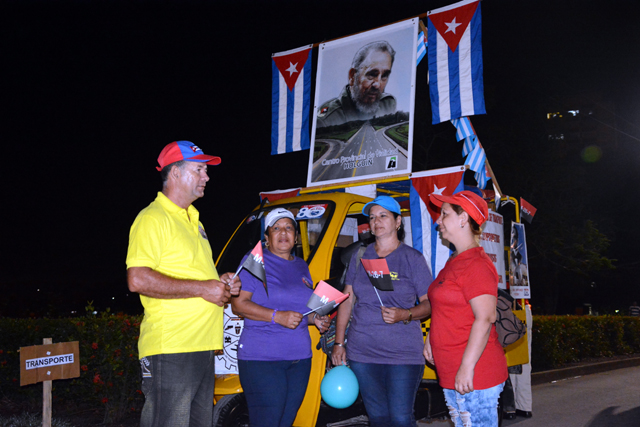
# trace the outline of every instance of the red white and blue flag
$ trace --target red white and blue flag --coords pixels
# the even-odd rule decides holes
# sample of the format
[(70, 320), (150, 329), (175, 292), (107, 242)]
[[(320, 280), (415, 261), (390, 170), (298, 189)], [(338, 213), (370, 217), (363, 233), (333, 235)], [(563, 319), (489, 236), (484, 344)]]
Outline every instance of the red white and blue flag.
[(435, 278), (446, 262), (450, 254), (450, 248), (443, 244), (436, 229), (436, 221), (440, 215), (436, 208), (429, 200), (429, 195), (433, 193), (448, 196), (464, 190), (463, 176), (465, 170), (464, 166), (459, 166), (418, 173), (414, 173), (411, 178), (410, 195), (411, 222), (413, 247), (424, 254), (433, 277)]
[(285, 198), (294, 197), (298, 196), (301, 188), (300, 187), (296, 188), (282, 190), (278, 190), (267, 192), (259, 192), (261, 203), (265, 199), (267, 199), (269, 203)]
[(466, 0), (429, 12), (428, 19), (428, 46), (429, 82), (432, 111), (432, 123), (435, 124), (461, 117), (486, 113), (484, 98), (481, 26), (481, 10), (479, 0)]
[(296, 49), (272, 54), (272, 114), (271, 151), (272, 155), (309, 149), (309, 120), (311, 85), (312, 63), (311, 65), (312, 44)]

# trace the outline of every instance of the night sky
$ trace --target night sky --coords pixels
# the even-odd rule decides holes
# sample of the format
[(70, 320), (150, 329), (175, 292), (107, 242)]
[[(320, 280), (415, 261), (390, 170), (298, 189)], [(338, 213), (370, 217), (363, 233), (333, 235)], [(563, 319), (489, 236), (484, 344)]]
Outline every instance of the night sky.
[[(309, 151), (270, 157), (271, 53), (352, 34), (411, 17), (448, 4), (453, 1), (217, 1), (20, 1), (0, 2), (0, 43), (2, 86), (0, 97), (3, 190), (1, 287), (15, 299), (16, 289), (26, 297), (16, 300), (23, 315), (29, 311), (29, 304), (64, 305), (66, 300), (97, 300), (101, 306), (142, 310), (135, 296), (126, 297), (125, 262), (129, 228), (137, 213), (154, 199), (161, 183), (155, 169), (157, 155), (164, 145), (179, 138), (193, 141), (207, 153), (222, 157), (222, 165), (211, 168), (205, 197), (196, 202), (216, 255), (244, 215), (259, 202), (258, 192), (305, 185)], [(511, 186), (508, 174), (515, 170), (524, 176), (541, 165), (519, 156), (518, 145), (542, 139), (520, 123), (533, 116), (541, 120), (549, 108), (568, 108), (587, 99), (609, 112), (604, 124), (617, 136), (615, 145), (604, 147), (602, 161), (617, 171), (635, 171), (640, 160), (640, 8), (637, 1), (556, 1), (521, 2), (488, 0), (482, 2), (485, 93), (488, 115), (471, 118), (504, 193), (542, 204), (546, 192), (558, 189)], [(612, 216), (586, 209), (575, 211), (576, 221), (598, 214), (601, 228), (612, 238), (612, 250), (624, 268), (620, 280), (638, 277), (640, 250), (637, 245), (638, 173), (611, 173), (604, 171), (596, 187), (579, 189), (588, 199), (600, 199)], [(416, 112), (416, 146), (424, 146), (435, 135), (446, 135), (437, 143), (458, 146), (451, 124), (432, 126), (424, 108)], [(452, 161), (428, 158), (429, 168), (463, 163), (461, 157)], [(562, 170), (569, 157), (549, 161), (545, 167)]]

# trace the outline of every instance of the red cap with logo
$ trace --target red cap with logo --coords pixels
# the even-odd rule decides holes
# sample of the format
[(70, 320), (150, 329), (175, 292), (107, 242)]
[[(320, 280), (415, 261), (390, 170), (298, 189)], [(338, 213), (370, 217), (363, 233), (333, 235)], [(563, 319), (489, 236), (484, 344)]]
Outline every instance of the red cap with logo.
[(205, 155), (201, 149), (190, 141), (174, 141), (163, 148), (158, 158), (159, 166), (155, 168), (160, 171), (166, 166), (172, 163), (183, 160), (188, 161), (205, 163), (211, 165), (217, 165), (221, 163), (220, 157)]
[(472, 218), (473, 218), (478, 225), (482, 225), (487, 220), (488, 212), (488, 206), (483, 198), (471, 191), (462, 191), (450, 196), (446, 196), (435, 194), (430, 195), (430, 201), (436, 206), (441, 207), (443, 203), (455, 204), (462, 207), (467, 214)]

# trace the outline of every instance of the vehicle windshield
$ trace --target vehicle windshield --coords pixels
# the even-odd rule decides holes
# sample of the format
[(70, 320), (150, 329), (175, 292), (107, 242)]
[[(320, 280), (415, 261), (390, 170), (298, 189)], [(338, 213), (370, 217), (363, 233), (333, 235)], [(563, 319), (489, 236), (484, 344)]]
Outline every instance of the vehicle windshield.
[(217, 268), (218, 272), (236, 271), (243, 257), (256, 246), (258, 241), (264, 241), (264, 234), (265, 228), (264, 221), (267, 214), (276, 207), (289, 209), (294, 215), (298, 224), (298, 238), (293, 250), (293, 254), (303, 259), (309, 264), (313, 258), (314, 254), (322, 239), (335, 209), (334, 201), (314, 201), (312, 202), (302, 202), (275, 206), (267, 205), (257, 211), (252, 212), (238, 229), (218, 259)]

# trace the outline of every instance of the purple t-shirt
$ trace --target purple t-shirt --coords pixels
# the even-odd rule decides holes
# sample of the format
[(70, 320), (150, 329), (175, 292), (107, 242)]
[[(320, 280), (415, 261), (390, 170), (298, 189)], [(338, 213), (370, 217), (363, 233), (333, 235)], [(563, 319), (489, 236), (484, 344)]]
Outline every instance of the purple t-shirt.
[[(352, 256), (345, 282), (352, 285), (356, 300), (353, 310), (353, 315), (347, 336), (347, 358), (358, 362), (384, 364), (424, 364), (423, 349), (424, 342), (420, 322), (413, 321), (406, 325), (402, 322), (387, 325), (382, 318), (380, 302), (361, 262), (356, 260), (357, 253)], [(415, 306), (419, 297), (426, 295), (432, 281), (432, 277), (422, 253), (402, 243), (398, 248), (386, 257), (392, 279), (393, 291), (378, 291), (383, 304), (388, 307), (410, 308)], [(373, 243), (367, 247), (362, 259), (378, 259)]]
[[(303, 314), (310, 310), (306, 306), (308, 300), (313, 292), (306, 284), (312, 285), (312, 279), (307, 265), (304, 260), (296, 257), (291, 261), (278, 257), (266, 249), (263, 251), (268, 291), (268, 296), (261, 281), (251, 274), (243, 269), (239, 274), (242, 282), (242, 290), (252, 293), (251, 300), (255, 303), (268, 308), (284, 311), (296, 311)], [(294, 331), (276, 323), (244, 319), (244, 327), (239, 341), (238, 360), (252, 360), (269, 361), (306, 359), (311, 357), (311, 341), (308, 329), (307, 315)], [(242, 263), (248, 257), (244, 256)]]

